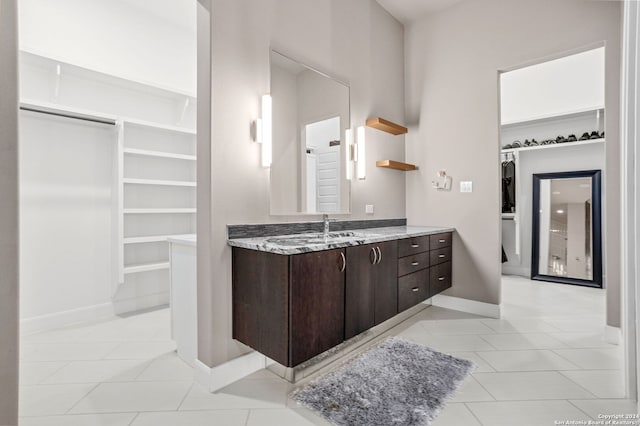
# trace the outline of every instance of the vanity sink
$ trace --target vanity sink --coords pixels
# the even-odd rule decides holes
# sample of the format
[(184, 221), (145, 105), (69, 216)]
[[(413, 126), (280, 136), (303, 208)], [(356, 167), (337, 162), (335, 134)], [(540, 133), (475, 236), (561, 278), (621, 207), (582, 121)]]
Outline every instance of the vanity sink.
[(325, 235), (321, 233), (313, 233), (281, 236), (268, 238), (266, 241), (269, 243), (285, 246), (298, 246), (312, 244), (325, 244), (346, 242), (368, 237), (374, 236), (374, 234), (349, 231), (345, 231), (341, 232), (331, 232)]

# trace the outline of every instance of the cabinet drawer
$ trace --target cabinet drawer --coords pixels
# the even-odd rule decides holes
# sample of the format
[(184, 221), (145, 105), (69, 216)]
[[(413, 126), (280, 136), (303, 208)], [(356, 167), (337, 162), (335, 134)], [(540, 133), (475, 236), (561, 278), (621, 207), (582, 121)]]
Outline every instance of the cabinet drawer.
[(398, 259), (398, 276), (406, 275), (429, 267), (429, 252), (422, 253), (405, 257)]
[(428, 268), (423, 270), (398, 278), (398, 311), (401, 312), (419, 303), (428, 298), (429, 278)]
[(437, 294), (451, 287), (452, 285), (451, 277), (452, 275), (452, 266), (451, 262), (443, 263), (442, 264), (436, 265), (430, 268), (430, 280), (429, 297)]
[(423, 252), (429, 251), (429, 243), (430, 239), (429, 236), (424, 236), (420, 237), (414, 237), (410, 238), (402, 239), (398, 241), (398, 256), (403, 257)]
[(452, 233), (444, 233), (440, 234), (430, 235), (430, 247), (433, 251), (433, 249), (439, 249), (445, 247), (450, 247), (452, 244)]
[(444, 248), (430, 251), (430, 266), (432, 266), (443, 263), (451, 261), (452, 249), (451, 247), (446, 247)]

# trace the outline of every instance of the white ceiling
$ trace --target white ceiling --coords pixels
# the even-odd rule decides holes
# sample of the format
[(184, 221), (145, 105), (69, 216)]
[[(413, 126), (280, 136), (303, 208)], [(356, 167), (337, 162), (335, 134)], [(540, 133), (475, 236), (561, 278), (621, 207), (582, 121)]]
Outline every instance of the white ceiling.
[(403, 24), (407, 24), (426, 15), (452, 6), (463, 0), (377, 0), (380, 5), (384, 8)]

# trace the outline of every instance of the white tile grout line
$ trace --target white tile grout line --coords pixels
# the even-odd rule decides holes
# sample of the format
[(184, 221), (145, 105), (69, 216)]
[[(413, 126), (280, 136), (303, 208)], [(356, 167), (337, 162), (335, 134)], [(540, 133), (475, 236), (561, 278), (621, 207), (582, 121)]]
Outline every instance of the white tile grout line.
[[(467, 405), (469, 403), (463, 403), (463, 404), (467, 410), (471, 413), (473, 417), (477, 420), (480, 425), (485, 426), (484, 424), (471, 408), (471, 407)], [(487, 401), (490, 402), (492, 401)], [(490, 426), (489, 424), (488, 426)]]
[(599, 420), (591, 416), (575, 404), (570, 400), (567, 400), (567, 402), (573, 406), (581, 412), (585, 414), (588, 418), (590, 418), (594, 420)]
[(175, 411), (181, 411), (181, 408), (189, 394), (190, 394), (196, 384), (194, 380), (193, 382), (181, 400), (177, 407)]
[(90, 394), (102, 383), (98, 383), (90, 389), (87, 393), (76, 401), (65, 413), (66, 414), (70, 414), (70, 411), (76, 406)]
[(61, 366), (53, 372), (42, 379), (37, 383), (37, 385), (41, 385), (45, 384), (44, 382), (66, 367), (72, 363), (70, 362), (62, 361), (63, 365)]
[(133, 424), (138, 417), (139, 417), (140, 413), (141, 412), (139, 412), (135, 414), (131, 420), (128, 425), (129, 426), (133, 425)]

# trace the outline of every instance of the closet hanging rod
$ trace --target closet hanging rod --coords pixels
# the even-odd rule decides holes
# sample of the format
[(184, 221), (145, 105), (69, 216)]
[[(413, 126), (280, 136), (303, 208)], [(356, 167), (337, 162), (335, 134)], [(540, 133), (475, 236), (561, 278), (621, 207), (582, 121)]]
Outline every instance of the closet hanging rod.
[(26, 104), (20, 104), (20, 110), (44, 114), (66, 118), (79, 120), (91, 122), (108, 125), (116, 125), (116, 119), (105, 118), (69, 111), (44, 107), (40, 107)]

